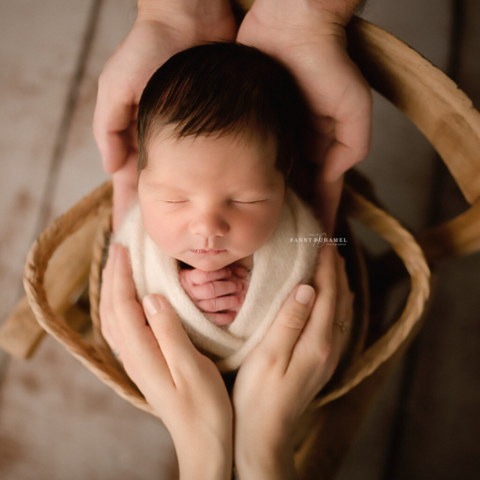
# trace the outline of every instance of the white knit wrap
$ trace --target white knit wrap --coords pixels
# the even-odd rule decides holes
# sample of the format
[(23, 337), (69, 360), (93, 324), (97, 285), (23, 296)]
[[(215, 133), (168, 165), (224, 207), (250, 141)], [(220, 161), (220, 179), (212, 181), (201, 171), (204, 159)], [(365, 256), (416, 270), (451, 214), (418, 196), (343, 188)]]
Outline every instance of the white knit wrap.
[(320, 225), (309, 208), (288, 188), (276, 229), (267, 242), (254, 253), (252, 270), (248, 290), (243, 304), (233, 322), (227, 326), (217, 326), (207, 319), (190, 299), (179, 282), (179, 271), (178, 262), (156, 246), (144, 230), (142, 222), (140, 208), (138, 204), (129, 212), (122, 226), (116, 235), (114, 241), (127, 247), (130, 252), (133, 274), (139, 299), (149, 294), (158, 293), (168, 299), (182, 320), (185, 330), (198, 349), (215, 360), (219, 369), (224, 372), (238, 369), (248, 352), (252, 350), (264, 336), (284, 301), (297, 284), (310, 282), (316, 268), (319, 242), (314, 242), (322, 232)]

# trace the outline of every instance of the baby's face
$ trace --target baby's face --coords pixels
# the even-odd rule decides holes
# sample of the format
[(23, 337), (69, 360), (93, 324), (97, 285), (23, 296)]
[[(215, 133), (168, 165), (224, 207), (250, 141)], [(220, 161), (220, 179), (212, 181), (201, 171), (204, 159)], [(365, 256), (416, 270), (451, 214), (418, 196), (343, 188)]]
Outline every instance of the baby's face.
[(274, 167), (276, 150), (273, 140), (259, 144), (252, 140), (239, 139), (231, 136), (216, 137), (212, 136), (187, 137), (179, 140), (163, 135), (151, 140), (148, 149), (148, 165), (140, 174), (138, 190), (143, 224), (148, 234), (157, 246), (173, 257), (201, 270), (212, 271), (248, 257), (265, 243), (274, 231), (278, 221), (285, 194), (284, 176)]

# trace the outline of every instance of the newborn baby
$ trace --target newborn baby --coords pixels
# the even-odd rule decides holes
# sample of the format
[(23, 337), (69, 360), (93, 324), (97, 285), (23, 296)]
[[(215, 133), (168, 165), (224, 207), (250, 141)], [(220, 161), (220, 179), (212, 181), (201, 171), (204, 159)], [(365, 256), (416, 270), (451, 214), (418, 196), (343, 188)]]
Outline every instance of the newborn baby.
[(237, 369), (243, 358), (262, 338), (286, 297), (298, 283), (309, 283), (315, 270), (318, 251), (314, 242), (322, 232), (313, 214), (287, 184), (293, 162), (302, 158), (301, 133), (307, 122), (307, 111), (300, 92), (290, 74), (276, 61), (254, 48), (234, 43), (214, 43), (191, 48), (175, 55), (157, 70), (146, 86), (139, 105), (138, 120), (138, 204), (130, 211), (114, 240), (129, 248), (134, 278), (139, 298), (151, 293), (160, 293), (170, 301), (183, 321), (186, 330), (197, 348), (214, 359), (222, 371)]

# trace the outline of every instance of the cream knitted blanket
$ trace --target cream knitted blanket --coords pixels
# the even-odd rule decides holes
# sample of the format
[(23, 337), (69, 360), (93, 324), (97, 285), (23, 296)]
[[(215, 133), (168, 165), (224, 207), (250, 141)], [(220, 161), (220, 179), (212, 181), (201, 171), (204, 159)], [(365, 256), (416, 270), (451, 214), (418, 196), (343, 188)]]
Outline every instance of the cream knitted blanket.
[(143, 228), (140, 209), (138, 204), (129, 212), (122, 226), (116, 235), (114, 241), (127, 247), (130, 252), (133, 274), (139, 299), (149, 294), (158, 293), (167, 298), (181, 318), (185, 329), (195, 346), (214, 360), (220, 370), (224, 372), (238, 369), (243, 360), (264, 336), (284, 301), (297, 284), (310, 282), (316, 267), (321, 228), (310, 209), (291, 190), (287, 190), (285, 199), (276, 229), (267, 242), (253, 255), (253, 268), (244, 302), (233, 322), (227, 326), (217, 326), (210, 322), (192, 302), (179, 282), (177, 261), (158, 248), (148, 236)]

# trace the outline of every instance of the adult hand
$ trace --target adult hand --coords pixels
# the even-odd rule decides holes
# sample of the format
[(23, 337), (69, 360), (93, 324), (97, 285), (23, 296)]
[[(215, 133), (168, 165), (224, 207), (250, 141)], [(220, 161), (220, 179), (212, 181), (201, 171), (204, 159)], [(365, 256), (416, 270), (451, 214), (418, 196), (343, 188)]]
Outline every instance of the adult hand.
[(114, 231), (120, 225), (124, 214), (136, 196), (137, 112), (140, 97), (149, 78), (168, 58), (179, 51), (206, 41), (235, 39), (236, 25), (228, 0), (146, 0), (138, 2), (138, 16), (129, 34), (119, 45), (104, 67), (99, 79), (97, 103), (95, 108), (93, 130), (102, 158), (105, 171), (114, 175), (114, 208), (113, 223)]
[(137, 301), (126, 249), (113, 243), (103, 277), (100, 307), (102, 331), (111, 348), (119, 350), (126, 372), (161, 418), (171, 434), (177, 452), (181, 480), (189, 478), (222, 479), (230, 480), (232, 464), (232, 408), (226, 388), (218, 370), (211, 360), (198, 352), (187, 336), (175, 311), (163, 297), (156, 295), (146, 297), (144, 301), (147, 323), (143, 309)]
[(286, 301), (265, 337), (247, 357), (241, 366), (234, 385), (233, 398), (235, 421), (234, 456), (237, 469), (241, 478), (272, 479), (292, 479), (296, 477), (293, 460), (293, 447), (290, 443), (296, 423), (308, 405), (332, 376), (342, 351), (349, 341), (349, 336), (338, 324), (345, 322), (350, 323), (353, 313), (353, 295), (349, 290), (343, 260), (335, 249), (325, 245), (322, 249), (320, 261), (321, 267), (317, 272), (314, 284), (316, 289), (306, 285), (298, 286)]
[(311, 132), (311, 160), (322, 165), (317, 186), (319, 208), (328, 236), (332, 233), (343, 181), (343, 173), (366, 156), (370, 147), (372, 98), (370, 88), (357, 67), (347, 55), (345, 28), (360, 0), (327, 0), (312, 2), (299, 2), (295, 0), (256, 0), (241, 25), (237, 37), (237, 41), (254, 46), (275, 57), (287, 66), (296, 78), (314, 115), (314, 132)]
[(227, 325), (233, 322), (245, 298), (245, 295), (248, 289), (247, 271), (244, 267), (234, 265), (210, 272), (197, 269), (182, 269), (179, 273), (179, 277), (180, 283), (193, 303), (201, 310), (210, 321), (216, 325)]

